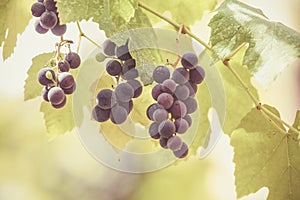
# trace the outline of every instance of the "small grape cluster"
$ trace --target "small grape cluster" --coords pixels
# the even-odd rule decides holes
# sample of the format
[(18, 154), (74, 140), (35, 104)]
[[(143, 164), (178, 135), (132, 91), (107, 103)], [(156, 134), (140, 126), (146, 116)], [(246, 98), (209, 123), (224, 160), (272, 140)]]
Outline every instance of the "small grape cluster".
[(136, 79), (138, 76), (138, 72), (136, 68), (136, 61), (132, 57), (129, 51), (128, 46), (128, 39), (126, 44), (118, 47), (115, 43), (108, 39), (102, 44), (103, 53), (107, 56), (115, 58), (107, 62), (106, 67), (106, 72), (117, 79), (118, 83), (122, 77), (125, 81), (118, 84), (114, 91), (109, 89), (104, 89), (100, 91), (97, 95), (96, 100), (97, 105), (93, 109), (92, 114), (94, 119), (99, 122), (104, 122), (110, 119), (114, 124), (122, 124), (127, 118), (133, 108), (133, 103), (132, 98), (136, 98), (140, 96), (142, 92), (142, 84)]
[(52, 33), (57, 36), (61, 36), (66, 32), (67, 28), (66, 24), (60, 24), (59, 18), (58, 17), (58, 13), (56, 5), (56, 2), (53, 0), (38, 0), (38, 1), (34, 3), (31, 7), (31, 12), (34, 17), (39, 17), (39, 18), (35, 23), (35, 28), (36, 32), (40, 34), (46, 34), (50, 29)]
[(58, 62), (57, 66), (58, 70), (57, 74), (53, 69), (49, 67), (45, 67), (38, 71), (38, 80), (41, 85), (45, 86), (42, 91), (42, 97), (46, 102), (50, 102), (53, 107), (58, 109), (64, 107), (66, 103), (66, 95), (69, 95), (75, 92), (76, 86), (75, 80), (73, 76), (69, 71), (70, 69), (74, 69), (78, 68), (81, 62), (80, 56), (74, 52), (69, 52), (65, 57), (65, 59)]
[(149, 106), (147, 110), (147, 115), (149, 119), (153, 121), (149, 128), (149, 133), (152, 138), (159, 140), (161, 147), (172, 150), (174, 155), (179, 158), (183, 158), (187, 156), (188, 152), (188, 147), (177, 134), (184, 134), (192, 124), (192, 120), (189, 114), (190, 114), (196, 111), (198, 106), (195, 98), (194, 98), (197, 91), (197, 84), (202, 83), (205, 77), (205, 72), (203, 68), (198, 65), (198, 57), (193, 53), (187, 53), (182, 56), (181, 61), (182, 67), (177, 68), (173, 71), (171, 79), (169, 69), (165, 66), (160, 66), (156, 67), (153, 73), (153, 80), (157, 83), (152, 90), (152, 98), (158, 102)]

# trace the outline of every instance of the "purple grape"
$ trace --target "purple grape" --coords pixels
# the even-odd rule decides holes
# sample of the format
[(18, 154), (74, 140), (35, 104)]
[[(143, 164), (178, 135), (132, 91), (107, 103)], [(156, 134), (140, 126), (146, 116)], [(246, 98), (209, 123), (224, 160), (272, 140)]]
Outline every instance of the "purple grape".
[(160, 133), (159, 135), (158, 128), (159, 124), (158, 122), (154, 122), (150, 124), (148, 131), (150, 136), (154, 139), (159, 139), (160, 137)]
[(75, 82), (74, 78), (72, 74), (68, 72), (63, 72), (59, 74), (58, 77), (58, 82), (59, 86), (63, 89), (68, 89), (73, 87), (75, 83)]
[(32, 15), (36, 17), (40, 17), (46, 10), (46, 9), (43, 3), (39, 2), (34, 3), (31, 7), (31, 11)]
[(161, 84), (159, 84), (155, 85), (152, 89), (152, 96), (154, 100), (157, 100), (158, 96), (162, 93), (163, 93)]
[(61, 103), (56, 105), (55, 105), (51, 103), (52, 107), (56, 108), (57, 109), (64, 107), (66, 103), (66, 96)]
[(168, 149), (168, 147), (167, 143), (169, 138), (165, 138), (161, 137), (159, 140), (159, 143), (162, 148), (167, 149)]
[(138, 75), (138, 70), (134, 68), (130, 70), (123, 74), (122, 78), (124, 78), (126, 80), (131, 80), (137, 78), (139, 74)]
[(39, 2), (43, 3), (45, 1), (43, 0), (37, 0), (37, 2)]
[(47, 102), (49, 102), (48, 95), (49, 90), (50, 88), (49, 89), (46, 85), (42, 90), (42, 95), (43, 99)]
[(159, 134), (162, 136), (160, 137), (168, 138), (172, 136), (175, 132), (176, 128), (173, 122), (169, 120), (164, 120), (166, 121), (161, 122), (158, 128), (159, 132)]
[(105, 109), (109, 109), (113, 107), (116, 103), (116, 99), (115, 95), (112, 90), (106, 89), (104, 89), (100, 91), (97, 96), (96, 99), (97, 104), (100, 108)]
[(172, 75), (172, 79), (177, 83), (179, 84), (183, 84), (187, 82), (189, 79), (189, 73), (185, 68), (181, 67), (180, 68), (176, 68), (173, 73)]
[(180, 100), (186, 100), (189, 96), (189, 88), (185, 85), (178, 85), (176, 88), (175, 92), (174, 93), (175, 97)]
[(116, 46), (115, 50), (115, 54), (120, 60), (124, 61), (128, 60), (132, 58), (129, 52), (128, 45), (129, 41), (127, 41), (125, 45), (119, 46), (121, 47)]
[(58, 63), (58, 67), (61, 72), (68, 72), (70, 70), (70, 66), (69, 62), (65, 61), (67, 60), (63, 60)]
[(44, 0), (44, 4), (47, 10), (50, 11), (57, 12), (56, 3), (54, 0)]
[(202, 83), (205, 77), (205, 72), (203, 68), (199, 66), (196, 67), (196, 68), (189, 71), (190, 77), (190, 81), (193, 83), (198, 84)]
[(63, 89), (64, 93), (67, 95), (73, 94), (75, 92), (76, 88), (76, 83), (74, 83), (74, 84), (71, 88), (65, 89)]
[(55, 27), (58, 21), (57, 15), (54, 12), (50, 11), (45, 11), (40, 17), (40, 24), (43, 28), (47, 29), (51, 29)]
[(173, 104), (174, 100), (173, 96), (168, 93), (163, 93), (159, 95), (157, 99), (158, 104), (162, 105), (165, 109), (169, 109)]
[(128, 114), (132, 111), (133, 107), (133, 101), (131, 100), (128, 102), (123, 102), (119, 101), (118, 104), (120, 106), (124, 107), (126, 110)]
[(195, 67), (198, 63), (198, 59), (196, 55), (194, 53), (188, 52), (190, 53), (186, 53), (182, 56), (181, 61), (182, 66), (187, 69), (191, 69), (195, 68)]
[(58, 105), (62, 103), (66, 97), (63, 90), (59, 87), (54, 87), (50, 88), (50, 89), (48, 93), (48, 97), (49, 101), (52, 105)]
[(44, 34), (48, 32), (50, 30), (48, 29), (43, 28), (40, 24), (40, 20), (36, 20), (35, 24), (34, 25), (35, 31), (40, 34)]
[(184, 101), (183, 102), (186, 106), (187, 114), (189, 114), (194, 113), (197, 109), (198, 105), (196, 100), (194, 98), (190, 97)]
[(183, 143), (180, 137), (176, 136), (173, 136), (169, 138), (167, 142), (167, 145), (169, 149), (173, 151), (177, 151), (181, 149)]
[(106, 39), (103, 43), (102, 45), (103, 53), (108, 56), (114, 56), (115, 54), (115, 52), (116, 44), (109, 39)]
[(164, 109), (158, 109), (154, 111), (153, 116), (154, 121), (159, 122), (161, 122), (168, 119), (168, 112)]
[(177, 118), (179, 119), (176, 119), (174, 123), (176, 128), (176, 132), (180, 134), (181, 134), (185, 133), (188, 129), (189, 128), (189, 124), (186, 120), (182, 118)]
[[(47, 67), (40, 69), (38, 73), (38, 80), (40, 84), (45, 86), (50, 84), (54, 83), (53, 80), (55, 80), (55, 73), (51, 68)], [(51, 80), (46, 77), (47, 72), (50, 72), (52, 75), (53, 79)]]
[(185, 119), (187, 122), (189, 126), (189, 128), (192, 124), (192, 117), (191, 119), (190, 115), (187, 115), (182, 118)]
[(196, 84), (189, 81), (189, 83), (188, 81), (185, 85), (188, 87), (189, 91), (189, 96), (194, 97), (197, 92), (198, 86)]
[(149, 107), (148, 107), (146, 112), (148, 119), (152, 120), (153, 121), (154, 121), (153, 117), (153, 113), (158, 109), (160, 108), (164, 108), (162, 106), (156, 103), (151, 104)]
[(101, 109), (100, 107), (96, 106), (95, 106), (92, 111), (92, 113), (93, 119), (97, 121), (98, 122), (103, 122), (107, 121), (110, 117), (110, 111), (111, 113), (110, 109)]
[(171, 79), (167, 79), (161, 84), (162, 86), (162, 88), (161, 88), (163, 92), (169, 93), (172, 94), (174, 93), (177, 85), (176, 85), (175, 81), (174, 81)]
[(143, 88), (142, 85), (138, 80), (132, 79), (133, 80), (128, 80), (127, 83), (132, 87), (134, 91), (134, 95), (133, 98), (136, 98), (140, 96), (142, 92)]
[(124, 74), (130, 70), (136, 67), (136, 63), (135, 59), (128, 59), (130, 60), (126, 60), (123, 64), (123, 66), (122, 70), (123, 74)]
[(111, 60), (107, 62), (106, 66), (106, 70), (108, 74), (112, 76), (116, 76), (120, 75), (121, 71), (122, 71), (122, 67), (120, 62), (116, 60)]
[(155, 68), (153, 72), (153, 75), (152, 76), (155, 82), (160, 83), (161, 83), (167, 79), (171, 78), (170, 77), (170, 72), (168, 68), (164, 66), (159, 66)]
[(122, 83), (120, 84), (116, 87), (115, 92), (116, 96), (119, 101), (126, 102), (130, 101), (133, 97), (134, 95), (134, 91), (130, 84), (126, 83)]
[(173, 151), (173, 154), (178, 158), (183, 158), (187, 156), (188, 154), (188, 145), (187, 147), (186, 143), (183, 142), (181, 148), (179, 150), (175, 151)]
[(58, 23), (57, 22), (56, 26), (51, 29), (51, 31), (54, 35), (59, 36), (60, 36), (64, 35), (67, 29), (67, 28), (66, 24), (62, 24), (62, 25)]
[(70, 66), (70, 68), (74, 69), (79, 67), (81, 62), (80, 56), (76, 53), (74, 52), (70, 52), (66, 55), (65, 60), (69, 62)]
[(186, 115), (187, 113), (187, 108), (185, 104), (181, 101), (180, 100), (176, 100), (173, 104), (171, 108), (170, 107), (169, 111), (172, 115), (172, 119), (173, 118), (175, 119), (180, 118)]
[(125, 122), (127, 118), (128, 113), (127, 112), (125, 108), (121, 106), (118, 105), (114, 107), (111, 110), (110, 117), (111, 121), (115, 124), (121, 124)]

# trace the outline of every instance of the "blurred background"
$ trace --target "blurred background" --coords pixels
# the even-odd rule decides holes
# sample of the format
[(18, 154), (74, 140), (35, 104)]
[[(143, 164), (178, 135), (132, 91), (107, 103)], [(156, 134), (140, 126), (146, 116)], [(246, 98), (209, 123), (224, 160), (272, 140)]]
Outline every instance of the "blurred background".
[[(179, 200), (183, 199), (192, 200), (217, 200), (221, 199), (232, 200), (236, 199), (234, 180), (233, 148), (229, 145), (229, 140), (228, 136), (223, 136), (211, 154), (205, 160), (200, 160), (195, 156), (190, 156), (187, 162), (182, 162), (156, 172), (139, 175), (121, 173), (105, 167), (92, 158), (81, 144), (75, 130), (52, 141), (48, 141), (42, 113), (39, 112), (40, 98), (26, 102), (23, 101), (23, 85), (27, 76), (26, 72), (31, 64), (31, 58), (41, 53), (53, 51), (57, 38), (49, 34), (41, 36), (35, 33), (33, 29), (34, 20), (31, 20), (24, 33), (18, 37), (18, 42), (13, 55), (4, 62), (0, 59), (0, 97), (1, 101), (0, 108), (0, 200), (54, 200), (71, 200), (75, 199), (88, 200), (146, 200), (154, 199), (158, 200), (167, 199)], [(276, 106), (280, 110), (283, 118), (292, 123), (296, 110), (300, 108), (299, 91), (299, 62), (295, 62), (295, 64), (286, 69), (268, 89), (262, 89), (254, 79), (253, 83), (259, 88), (259, 93), (263, 102)], [(279, 0), (271, 3), (267, 0), (243, 0), (248, 4), (261, 8), (272, 21), (279, 21), (300, 32), (300, 0)], [(105, 39), (104, 33), (98, 30), (96, 24), (83, 22), (82, 27), (88, 36), (96, 36), (92, 38), (100, 43)], [(269, 190), (263, 188), (256, 193), (243, 198), (241, 200), (265, 200)], [(80, 52), (83, 59), (88, 55), (93, 46), (84, 40)], [(70, 24), (66, 38), (78, 38), (78, 33), (74, 24)], [(198, 22), (192, 28), (194, 32), (201, 33), (199, 24), (206, 22)]]

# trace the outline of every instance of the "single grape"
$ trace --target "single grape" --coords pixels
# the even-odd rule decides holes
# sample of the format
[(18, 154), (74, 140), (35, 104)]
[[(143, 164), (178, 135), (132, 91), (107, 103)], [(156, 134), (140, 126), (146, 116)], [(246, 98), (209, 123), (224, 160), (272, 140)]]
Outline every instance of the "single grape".
[(49, 89), (46, 85), (42, 90), (42, 96), (45, 101), (49, 102), (48, 95), (49, 90), (50, 88)]
[(175, 82), (179, 84), (183, 84), (187, 82), (189, 79), (189, 73), (185, 68), (181, 67), (180, 68), (176, 68), (172, 74), (172, 78)]
[(169, 111), (174, 119), (180, 118), (186, 115), (187, 111), (187, 107), (186, 106), (182, 101), (178, 100), (174, 101), (174, 102), (172, 106), (169, 110)]
[(130, 84), (126, 83), (122, 83), (120, 84), (116, 87), (115, 92), (116, 96), (119, 101), (126, 102), (130, 101), (132, 99), (134, 95), (134, 91), (132, 87), (131, 88)]
[(51, 103), (52, 107), (56, 108), (57, 109), (64, 107), (66, 103), (66, 96), (61, 103), (56, 105)]
[(118, 47), (117, 45), (115, 49), (115, 54), (120, 60), (125, 61), (131, 59), (132, 57), (129, 52), (128, 46), (129, 40), (127, 40), (126, 44)]
[(35, 24), (34, 25), (35, 31), (40, 34), (44, 34), (48, 32), (50, 30), (48, 29), (43, 28), (40, 24), (40, 20), (36, 20)]
[(56, 3), (54, 0), (44, 0), (44, 4), (47, 10), (50, 11), (57, 12)]
[(171, 78), (170, 77), (170, 72), (168, 68), (164, 66), (159, 66), (155, 68), (153, 72), (153, 75), (152, 76), (155, 82), (160, 83), (161, 83), (167, 79)]
[(128, 113), (127, 112), (125, 108), (121, 106), (117, 106), (119, 105), (116, 106), (111, 109), (110, 117), (111, 121), (115, 124), (121, 124), (126, 121)]
[(137, 78), (139, 74), (138, 75), (138, 70), (134, 68), (130, 70), (125, 73), (124, 73), (122, 77), (126, 80), (131, 80)]
[(174, 100), (173, 96), (168, 93), (163, 93), (159, 95), (157, 99), (158, 104), (162, 105), (165, 109), (169, 109), (173, 104)]
[(54, 87), (50, 88), (50, 89), (48, 93), (48, 97), (49, 101), (52, 105), (58, 105), (62, 103), (66, 97), (63, 90), (59, 87)]
[(123, 102), (119, 101), (118, 104), (120, 106), (124, 107), (126, 110), (128, 114), (132, 111), (133, 107), (133, 101), (131, 100), (128, 102)]
[(74, 78), (72, 74), (68, 72), (63, 72), (58, 75), (58, 80), (59, 86), (63, 89), (67, 89), (72, 88), (75, 83), (75, 82)]
[(163, 92), (169, 93), (172, 94), (174, 93), (177, 85), (176, 85), (175, 81), (174, 81), (171, 79), (167, 79), (161, 84), (162, 86), (162, 88), (161, 88)]
[(106, 58), (106, 56), (102, 53), (97, 53), (95, 57), (98, 62), (103, 62)]
[(74, 83), (74, 84), (71, 88), (65, 89), (62, 88), (65, 94), (68, 95), (73, 94), (75, 92), (76, 88), (76, 83)]
[(132, 79), (133, 80), (128, 80), (127, 83), (132, 87), (134, 91), (134, 95), (133, 98), (136, 98), (140, 96), (142, 92), (143, 88), (142, 85), (138, 80)]
[(70, 66), (70, 68), (74, 69), (79, 67), (81, 62), (80, 56), (76, 53), (74, 52), (70, 52), (66, 55), (65, 60), (69, 62)]
[(101, 109), (100, 107), (96, 106), (95, 106), (92, 111), (92, 113), (93, 119), (97, 121), (98, 122), (103, 122), (107, 121), (110, 117), (110, 114), (111, 110), (109, 109)]
[(148, 118), (149, 119), (153, 121), (154, 121), (153, 116), (153, 114), (157, 109), (162, 108), (163, 108), (162, 106), (156, 103), (154, 103), (150, 105), (147, 109), (146, 114)]
[(153, 116), (154, 121), (159, 122), (161, 122), (168, 119), (168, 112), (164, 109), (158, 109), (154, 111)]
[(175, 97), (180, 100), (186, 100), (189, 96), (189, 88), (185, 85), (178, 85), (176, 88), (175, 92), (174, 93)]
[(136, 63), (135, 59), (130, 59), (126, 60), (123, 64), (123, 66), (122, 70), (123, 74), (127, 73), (128, 71), (136, 67)]
[(158, 128), (159, 124), (158, 122), (154, 122), (150, 124), (148, 131), (150, 136), (154, 139), (159, 139), (160, 137), (160, 133), (159, 135)]
[(181, 61), (182, 66), (187, 69), (191, 69), (195, 68), (195, 67), (198, 63), (198, 59), (196, 55), (193, 53), (189, 52), (187, 53), (186, 53), (182, 56)]
[(39, 2), (34, 3), (31, 7), (31, 11), (32, 15), (36, 17), (40, 17), (45, 11), (46, 9), (43, 3)]
[(164, 120), (166, 121), (161, 122), (158, 128), (159, 132), (159, 134), (162, 136), (160, 137), (168, 138), (172, 136), (175, 132), (176, 128), (173, 122), (169, 120)]
[(187, 114), (190, 114), (196, 111), (198, 106), (197, 102), (194, 98), (190, 97), (189, 98), (184, 101), (183, 101), (186, 106)]
[(178, 158), (183, 158), (187, 156), (188, 154), (188, 145), (187, 147), (186, 143), (183, 142), (181, 148), (179, 150), (175, 151), (173, 151), (173, 154)]
[(190, 115), (187, 115), (182, 118), (185, 119), (187, 122), (189, 126), (189, 128), (192, 124), (192, 117), (191, 119)]
[(157, 100), (158, 96), (162, 93), (163, 93), (162, 89), (161, 86), (162, 88), (161, 84), (159, 84), (155, 85), (152, 89), (152, 96), (154, 100)]
[(58, 68), (60, 71), (61, 72), (68, 72), (70, 70), (70, 66), (69, 62), (65, 61), (67, 60), (63, 60), (58, 63)]
[(168, 147), (167, 143), (169, 138), (166, 138), (162, 137), (159, 139), (159, 143), (162, 148), (167, 149), (168, 149)]
[(198, 84), (202, 83), (205, 77), (205, 72), (203, 68), (199, 66), (196, 66), (196, 68), (189, 71), (190, 77), (190, 81), (193, 83)]
[(67, 29), (67, 28), (66, 24), (61, 24), (57, 23), (56, 26), (51, 29), (51, 31), (54, 35), (59, 36), (60, 36), (64, 35)]
[(190, 81), (188, 81), (185, 85), (188, 87), (189, 91), (189, 96), (194, 97), (197, 92), (198, 86), (194, 83), (193, 83)]
[(102, 45), (103, 53), (108, 56), (115, 56), (115, 52), (116, 44), (109, 39), (106, 39), (103, 43)]
[[(55, 73), (51, 68), (47, 67), (40, 69), (38, 73), (38, 80), (41, 85), (46, 85), (44, 86), (54, 83), (53, 80), (55, 80)], [(50, 72), (52, 76), (52, 79), (48, 79), (46, 73), (47, 75), (47, 71), (48, 73)]]
[(176, 136), (173, 136), (169, 138), (167, 142), (167, 145), (169, 149), (173, 151), (177, 151), (181, 149), (183, 143), (180, 137)]
[(117, 76), (121, 73), (122, 69), (121, 63), (119, 61), (115, 60), (111, 60), (107, 62), (106, 66), (106, 70), (109, 75), (113, 76)]
[(186, 120), (182, 118), (177, 118), (179, 119), (176, 119), (174, 123), (176, 128), (176, 132), (180, 134), (181, 134), (185, 133), (188, 129), (189, 128), (189, 124)]
[(58, 21), (57, 15), (54, 12), (50, 11), (45, 11), (40, 17), (40, 24), (43, 28), (47, 29), (51, 29), (55, 27)]
[(116, 103), (116, 99), (115, 95), (112, 90), (108, 89), (104, 89), (102, 90), (98, 93), (96, 98), (96, 102), (99, 107), (103, 109), (109, 109), (113, 107)]

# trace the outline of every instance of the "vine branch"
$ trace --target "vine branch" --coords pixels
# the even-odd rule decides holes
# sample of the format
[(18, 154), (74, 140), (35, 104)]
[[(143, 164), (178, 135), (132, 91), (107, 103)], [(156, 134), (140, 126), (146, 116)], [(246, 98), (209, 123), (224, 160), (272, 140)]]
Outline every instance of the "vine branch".
[(93, 40), (89, 37), (83, 32), (81, 27), (78, 21), (76, 21), (76, 24), (79, 31), (79, 40), (77, 48), (77, 52), (78, 52), (80, 47), (81, 42), (82, 38), (81, 40), (82, 37), (86, 38), (86, 39), (97, 47), (101, 49), (101, 45), (100, 45)]

